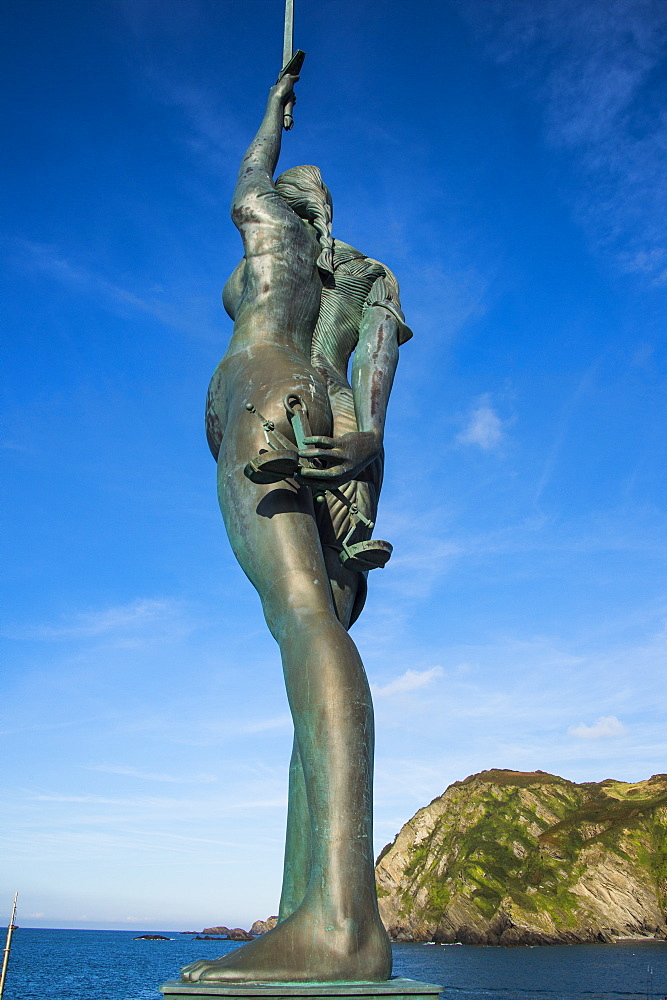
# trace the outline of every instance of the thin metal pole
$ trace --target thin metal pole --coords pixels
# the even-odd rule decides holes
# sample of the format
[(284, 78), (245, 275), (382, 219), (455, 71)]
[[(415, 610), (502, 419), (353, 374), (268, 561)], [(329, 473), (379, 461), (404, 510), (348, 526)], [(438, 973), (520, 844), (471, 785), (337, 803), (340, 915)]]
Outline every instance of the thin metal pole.
[[(285, 17), (283, 47), (283, 68), (285, 68), (291, 59), (293, 54), (294, 14), (294, 0), (286, 0), (285, 5)], [(294, 124), (293, 115), (293, 101), (285, 104), (283, 124), (285, 130), (291, 130)]]
[(11, 943), (14, 927), (14, 922), (17, 904), (18, 892), (15, 893), (10, 921), (8, 926), (5, 946), (3, 954), (2, 968), (0, 974), (0, 1000), (3, 994), (11, 947)]

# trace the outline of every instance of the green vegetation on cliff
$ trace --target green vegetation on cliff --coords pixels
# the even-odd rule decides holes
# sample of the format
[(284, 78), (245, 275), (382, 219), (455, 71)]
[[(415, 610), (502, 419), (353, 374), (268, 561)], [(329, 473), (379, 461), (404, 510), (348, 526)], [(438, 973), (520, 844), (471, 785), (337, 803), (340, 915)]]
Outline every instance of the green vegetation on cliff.
[(577, 784), (547, 773), (491, 770), (452, 784), (445, 793), (416, 814), (378, 858), (377, 869), (380, 910), (394, 938), (457, 940), (494, 943), (529, 943), (584, 940), (609, 940), (628, 934), (664, 935), (667, 898), (667, 776), (661, 775), (634, 784), (614, 781)]

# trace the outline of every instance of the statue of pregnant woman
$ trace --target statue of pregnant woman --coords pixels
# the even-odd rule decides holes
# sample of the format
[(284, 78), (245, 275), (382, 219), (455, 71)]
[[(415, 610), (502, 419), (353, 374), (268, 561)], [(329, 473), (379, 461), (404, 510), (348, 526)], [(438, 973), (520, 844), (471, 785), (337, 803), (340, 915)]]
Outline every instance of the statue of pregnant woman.
[(348, 629), (364, 607), (368, 571), (384, 565), (392, 552), (389, 543), (371, 538), (382, 478), (384, 420), (401, 344), (411, 336), (401, 311), (397, 281), (387, 267), (331, 236), (332, 200), (317, 167), (293, 167), (274, 180), (286, 108), (291, 108), (297, 76), (287, 70), (270, 90), (264, 121), (242, 160), (232, 201), (232, 218), (242, 237), (244, 256), (224, 287), (223, 302), (235, 325), (227, 351), (213, 376), (207, 400), (207, 436), (217, 464), (218, 495), (225, 526), (236, 558), (259, 594), (268, 627), (279, 645), (294, 731), (284, 872), (279, 924), (272, 931), (217, 960), (196, 962), (182, 969), (182, 980), (227, 982), (384, 981), (391, 975), (391, 949), (377, 909), (372, 834), (374, 724), (371, 697), (364, 667)]

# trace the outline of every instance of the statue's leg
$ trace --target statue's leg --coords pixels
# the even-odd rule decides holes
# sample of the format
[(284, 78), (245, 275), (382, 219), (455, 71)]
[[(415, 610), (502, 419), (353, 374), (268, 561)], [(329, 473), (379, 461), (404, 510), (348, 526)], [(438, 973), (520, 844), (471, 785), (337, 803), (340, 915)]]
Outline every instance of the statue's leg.
[[(301, 904), (307, 890), (311, 869), (311, 849), (310, 826), (304, 776), (297, 742), (295, 737), (290, 761), (287, 824), (283, 878), (278, 919), (283, 921)], [(355, 606), (359, 589), (365, 582), (360, 574), (346, 570), (340, 561), (337, 550), (324, 547), (324, 555), (337, 617), (348, 629), (352, 611)]]
[(288, 811), (282, 889), (279, 910), (279, 921), (283, 921), (294, 912), (304, 899), (310, 878), (311, 868), (311, 843), (310, 820), (304, 775), (297, 741), (295, 736), (293, 744), (289, 773)]
[[(295, 738), (290, 763), (287, 825), (283, 879), (279, 911), (279, 921), (286, 919), (301, 903), (306, 893), (311, 871), (311, 844), (306, 789), (297, 741)], [(348, 629), (360, 585), (366, 585), (361, 574), (346, 570), (339, 558), (339, 549), (331, 546), (336, 544), (336, 529), (328, 506), (317, 504), (315, 508), (316, 518), (337, 618)], [(343, 538), (349, 524), (338, 525), (338, 534), (343, 530)]]
[[(337, 618), (348, 629), (359, 616), (364, 605), (367, 589), (366, 581), (367, 573), (355, 572), (345, 567), (338, 556), (352, 523), (349, 507), (333, 494), (326, 491), (323, 501), (315, 504), (315, 515)], [(278, 920), (285, 920), (302, 902), (309, 882), (311, 867), (311, 846), (305, 784), (297, 742), (295, 738), (290, 765), (287, 826), (283, 878)], [(366, 519), (375, 522), (379, 496), (382, 483), (384, 461), (381, 455), (365, 470), (361, 478), (345, 484), (340, 490), (351, 503), (355, 503)], [(345, 401), (342, 395), (338, 393), (334, 434), (341, 434), (358, 429), (351, 390), (347, 407), (340, 408)], [(372, 532), (363, 522), (358, 522), (352, 541), (368, 539)]]
[(243, 478), (243, 462), (251, 444), (227, 433), (221, 453), (219, 484), (221, 503), (234, 553), (261, 595), (267, 623), (280, 645), (287, 691), (302, 763), (311, 825), (312, 865), (309, 885), (299, 907), (270, 933), (215, 962), (197, 962), (182, 972), (185, 980), (385, 980), (391, 969), (391, 950), (377, 911), (372, 840), (372, 766), (374, 735), (370, 693), (361, 659), (343, 624), (337, 619), (312, 509), (312, 497), (306, 487), (253, 485)]

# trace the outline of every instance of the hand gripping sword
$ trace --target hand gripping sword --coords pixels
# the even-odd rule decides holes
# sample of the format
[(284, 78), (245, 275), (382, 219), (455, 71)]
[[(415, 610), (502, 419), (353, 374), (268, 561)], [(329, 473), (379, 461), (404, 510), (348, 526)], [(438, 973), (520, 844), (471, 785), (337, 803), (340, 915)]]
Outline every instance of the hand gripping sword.
[[(306, 54), (301, 50), (293, 51), (294, 17), (294, 0), (286, 0), (283, 49), (283, 67), (279, 79), (288, 73), (298, 76)], [(285, 105), (284, 112), (283, 125), (285, 130), (291, 130), (294, 124), (292, 113), (294, 102), (290, 101)]]

